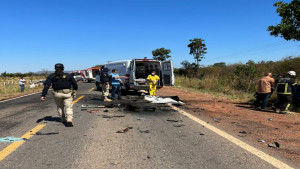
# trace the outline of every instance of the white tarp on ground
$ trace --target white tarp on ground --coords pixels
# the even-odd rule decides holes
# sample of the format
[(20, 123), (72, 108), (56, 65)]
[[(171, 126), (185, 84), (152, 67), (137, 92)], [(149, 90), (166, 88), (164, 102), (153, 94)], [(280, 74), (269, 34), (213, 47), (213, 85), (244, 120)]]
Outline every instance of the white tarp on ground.
[(144, 97), (144, 100), (148, 101), (152, 103), (161, 104), (165, 104), (169, 103), (175, 105), (183, 105), (185, 104), (181, 101), (177, 101), (173, 99), (170, 98), (166, 98), (151, 96), (148, 95)]

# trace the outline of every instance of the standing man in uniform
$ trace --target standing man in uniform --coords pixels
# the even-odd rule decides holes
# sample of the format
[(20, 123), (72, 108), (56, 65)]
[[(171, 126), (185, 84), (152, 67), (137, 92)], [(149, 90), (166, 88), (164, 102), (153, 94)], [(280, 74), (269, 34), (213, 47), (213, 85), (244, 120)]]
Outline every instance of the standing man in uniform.
[(149, 83), (149, 92), (151, 96), (156, 96), (156, 89), (157, 83), (159, 80), (160, 79), (158, 75), (156, 75), (156, 71), (152, 71), (151, 75), (148, 76), (147, 79)]
[(277, 81), (277, 86), (276, 90), (278, 98), (278, 102), (276, 103), (275, 107), (272, 108), (274, 112), (276, 112), (276, 108), (279, 108), (280, 110), (279, 114), (286, 114), (289, 107), (292, 101), (292, 88), (298, 84), (295, 83), (296, 73), (295, 71), (289, 71), (287, 74), (287, 76), (280, 78)]
[(269, 97), (270, 97), (272, 92), (272, 88), (274, 85), (275, 80), (272, 77), (272, 73), (266, 73), (265, 76), (260, 79), (258, 83), (258, 87), (256, 99), (255, 103), (255, 107), (257, 110), (260, 106), (262, 111), (263, 110), (266, 108), (268, 101)]
[(108, 102), (113, 101), (107, 97), (109, 96), (110, 80), (109, 69), (105, 67), (102, 67), (100, 78), (100, 82), (102, 90), (102, 96), (105, 102)]
[(68, 127), (72, 127), (73, 125), (73, 113), (72, 104), (73, 98), (77, 97), (76, 96), (76, 92), (78, 88), (78, 86), (74, 78), (74, 77), (69, 74), (64, 73), (64, 65), (58, 62), (55, 66), (55, 73), (49, 75), (46, 80), (44, 84), (44, 88), (41, 97), (41, 101), (43, 102), (51, 85), (53, 89), (53, 93), (57, 107), (58, 114), (60, 118), (62, 123), (66, 123), (67, 128)]

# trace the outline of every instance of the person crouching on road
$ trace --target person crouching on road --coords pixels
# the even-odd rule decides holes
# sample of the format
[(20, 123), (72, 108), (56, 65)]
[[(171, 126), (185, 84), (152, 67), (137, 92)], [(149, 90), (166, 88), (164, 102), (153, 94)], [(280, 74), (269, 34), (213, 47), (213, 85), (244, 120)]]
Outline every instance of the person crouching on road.
[(102, 69), (100, 77), (100, 82), (102, 90), (102, 96), (104, 100), (104, 101), (108, 102), (112, 101), (112, 100), (108, 98), (110, 85), (109, 86), (110, 79), (109, 70), (109, 69), (105, 67), (103, 68)]
[(60, 118), (62, 123), (66, 123), (67, 128), (68, 127), (72, 127), (73, 125), (73, 115), (72, 102), (74, 97), (75, 99), (76, 95), (76, 91), (78, 90), (78, 86), (74, 78), (74, 77), (69, 74), (64, 73), (64, 65), (60, 63), (59, 63), (55, 65), (55, 73), (49, 75), (46, 80), (44, 84), (44, 88), (41, 97), (41, 101), (43, 102), (51, 85), (53, 89), (53, 93), (57, 107), (58, 114)]
[(115, 93), (116, 91), (118, 95), (118, 99), (122, 99), (121, 92), (121, 84), (120, 86), (121, 82), (123, 84), (122, 80), (120, 79), (123, 78), (127, 78), (124, 76), (119, 76), (118, 71), (119, 70), (113, 69), (111, 75), (111, 77), (112, 91), (111, 96), (112, 100), (115, 100)]
[(149, 92), (151, 96), (156, 96), (156, 89), (157, 83), (159, 80), (160, 79), (158, 75), (156, 75), (156, 71), (152, 71), (151, 76), (150, 74), (147, 78), (149, 85)]
[(272, 77), (272, 73), (266, 73), (265, 76), (260, 79), (258, 83), (258, 89), (255, 103), (255, 107), (257, 110), (260, 106), (262, 111), (263, 110), (266, 108), (268, 101), (269, 97), (270, 97), (272, 92), (272, 88), (274, 85), (275, 80)]
[(277, 85), (276, 92), (278, 97), (278, 101), (275, 106), (276, 107), (272, 107), (273, 111), (276, 112), (276, 108), (280, 108), (279, 114), (286, 114), (290, 105), (292, 101), (292, 92), (293, 88), (298, 84), (295, 83), (296, 73), (295, 71), (289, 71), (286, 76), (283, 77), (278, 79), (277, 81)]
[(26, 80), (22, 77), (20, 77), (19, 83), (21, 92), (24, 92), (25, 88), (25, 84)]

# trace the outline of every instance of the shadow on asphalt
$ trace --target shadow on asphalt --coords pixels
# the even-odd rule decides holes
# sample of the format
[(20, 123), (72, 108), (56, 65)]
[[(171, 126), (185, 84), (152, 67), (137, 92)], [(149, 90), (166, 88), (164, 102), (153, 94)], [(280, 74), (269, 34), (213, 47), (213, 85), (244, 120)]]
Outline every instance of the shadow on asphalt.
[(46, 116), (42, 118), (41, 118), (36, 121), (36, 123), (39, 123), (43, 121), (52, 122), (61, 122), (59, 117)]

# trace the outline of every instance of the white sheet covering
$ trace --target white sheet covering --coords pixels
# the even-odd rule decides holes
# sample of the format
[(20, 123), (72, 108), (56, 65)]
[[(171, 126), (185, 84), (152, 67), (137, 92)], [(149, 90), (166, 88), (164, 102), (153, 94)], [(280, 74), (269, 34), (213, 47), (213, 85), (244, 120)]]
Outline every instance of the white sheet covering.
[(175, 105), (184, 105), (184, 103), (183, 102), (174, 100), (170, 98), (164, 98), (152, 96), (147, 95), (147, 96), (144, 97), (144, 100), (148, 101), (152, 103), (159, 104), (165, 104), (169, 103)]

